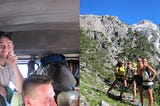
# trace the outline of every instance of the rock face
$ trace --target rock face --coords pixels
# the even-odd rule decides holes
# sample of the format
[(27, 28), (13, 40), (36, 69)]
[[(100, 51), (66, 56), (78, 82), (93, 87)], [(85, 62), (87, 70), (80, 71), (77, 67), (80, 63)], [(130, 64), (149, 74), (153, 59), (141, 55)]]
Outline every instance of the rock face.
[(155, 24), (148, 20), (144, 20), (136, 24), (134, 24), (130, 26), (133, 30), (137, 30), (138, 31), (142, 34), (148, 37), (148, 40), (155, 45), (156, 49), (159, 50), (160, 46), (160, 41), (159, 43), (160, 39), (160, 31), (158, 25)]
[(128, 26), (122, 23), (118, 18), (119, 17), (107, 16), (109, 15), (104, 16), (88, 15), (84, 16), (80, 16), (80, 25), (81, 29), (86, 31), (86, 35), (91, 37), (101, 44), (102, 46), (102, 48), (106, 49), (106, 54), (108, 54), (108, 58), (111, 64), (112, 63), (118, 62), (116, 60), (111, 57), (114, 57), (121, 49), (120, 45), (118, 41), (119, 39), (125, 37), (126, 34), (128, 29)]
[[(104, 48), (106, 53), (106, 57), (107, 57), (109, 62), (115, 64), (117, 61), (115, 57), (116, 57), (116, 53), (117, 54), (121, 51), (123, 47), (122, 46), (124, 43), (122, 39), (126, 39), (129, 37), (127, 36), (128, 30), (129, 28), (133, 30), (137, 30), (138, 31), (143, 35), (148, 37), (149, 42), (151, 42), (155, 47), (157, 52), (159, 52), (160, 41), (160, 33), (158, 25), (155, 24), (148, 20), (144, 20), (136, 24), (130, 25), (128, 25), (122, 22), (118, 19), (118, 17), (106, 15), (105, 16), (89, 15), (81, 15), (80, 18), (80, 26), (81, 30), (85, 31), (86, 36), (88, 36), (96, 40), (97, 42), (98, 43), (102, 45), (102, 48)], [(156, 65), (160, 59), (156, 56), (152, 57), (151, 61), (155, 62)], [(109, 65), (108, 63), (107, 65)]]
[(107, 37), (110, 39), (112, 37), (109, 35), (114, 35), (113, 31), (114, 32), (116, 32), (116, 31), (120, 33), (123, 36), (128, 29), (128, 26), (122, 23), (118, 18), (118, 17), (109, 16), (105, 15), (107, 16), (101, 16), (89, 15), (87, 16), (80, 16), (80, 26), (86, 30), (90, 30), (94, 31), (101, 32)]

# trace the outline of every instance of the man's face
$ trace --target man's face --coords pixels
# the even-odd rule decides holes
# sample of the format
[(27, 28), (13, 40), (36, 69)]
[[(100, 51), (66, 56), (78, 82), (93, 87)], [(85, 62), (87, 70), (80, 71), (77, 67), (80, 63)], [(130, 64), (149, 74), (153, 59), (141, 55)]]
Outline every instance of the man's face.
[(6, 37), (4, 37), (0, 39), (0, 57), (3, 57), (7, 58), (8, 54), (13, 52), (13, 48), (14, 48), (13, 42)]
[(57, 106), (55, 101), (54, 98), (55, 94), (53, 88), (51, 84), (41, 84), (43, 85), (39, 85), (35, 88), (36, 89), (32, 91), (33, 93), (30, 99), (29, 98), (30, 105), (25, 105), (28, 106)]
[(138, 64), (142, 64), (142, 59), (138, 59), (137, 62)]
[(131, 68), (132, 67), (132, 63), (130, 62), (128, 62), (128, 67)]

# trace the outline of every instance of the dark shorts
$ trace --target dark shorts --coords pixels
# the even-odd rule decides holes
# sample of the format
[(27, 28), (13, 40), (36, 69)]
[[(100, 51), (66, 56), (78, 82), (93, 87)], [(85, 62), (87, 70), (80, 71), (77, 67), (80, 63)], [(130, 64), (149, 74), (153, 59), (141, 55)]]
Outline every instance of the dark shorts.
[(131, 83), (132, 85), (134, 80), (133, 79), (129, 79), (128, 78), (127, 83), (131, 85)]
[(117, 80), (123, 83), (124, 81), (124, 79), (117, 78)]
[(123, 83), (124, 81), (124, 76), (122, 75), (117, 75), (116, 77), (116, 81), (117, 80)]
[(136, 75), (135, 74), (134, 79), (136, 82), (137, 87), (138, 86), (142, 86), (143, 80), (142, 76)]
[(153, 85), (149, 85), (145, 86), (147, 85), (143, 85), (143, 89), (146, 90), (152, 89), (153, 87)]

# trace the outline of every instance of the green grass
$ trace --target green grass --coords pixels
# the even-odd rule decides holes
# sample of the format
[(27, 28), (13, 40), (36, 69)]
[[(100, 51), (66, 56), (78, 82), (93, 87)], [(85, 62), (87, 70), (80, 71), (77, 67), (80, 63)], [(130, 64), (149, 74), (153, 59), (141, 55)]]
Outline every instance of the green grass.
[[(109, 106), (133, 106), (128, 101), (124, 103), (120, 101), (118, 101), (112, 98), (107, 95), (107, 91), (109, 87), (107, 84), (103, 83), (98, 83), (95, 81), (95, 77), (93, 77), (93, 76), (89, 74), (89, 75), (87, 74), (83, 71), (81, 71), (81, 75), (80, 90), (81, 95), (85, 96), (86, 100), (90, 103), (90, 106), (100, 106), (102, 100), (109, 104), (111, 105)], [(118, 96), (120, 91), (116, 90), (118, 89), (114, 89), (111, 91), (115, 93), (112, 93), (117, 95), (115, 96)], [(124, 93), (131, 96), (132, 96), (132, 92), (128, 90), (126, 90), (128, 91)], [(145, 95), (144, 103), (147, 104), (148, 102), (147, 95), (146, 97)], [(140, 100), (139, 93), (137, 89), (137, 97), (136, 95), (137, 100)], [(155, 103), (154, 102), (154, 106), (159, 106), (159, 104)], [(143, 93), (146, 95), (145, 92)]]
[(108, 97), (106, 92), (104, 92), (100, 90), (95, 89), (89, 86), (82, 83), (81, 84), (80, 88), (81, 90), (81, 95), (85, 95), (86, 100), (90, 103), (90, 106), (100, 106), (100, 104), (102, 100), (108, 103), (112, 106), (119, 106), (117, 105), (122, 106), (128, 106), (128, 104), (125, 104), (119, 101), (115, 101), (114, 99)]

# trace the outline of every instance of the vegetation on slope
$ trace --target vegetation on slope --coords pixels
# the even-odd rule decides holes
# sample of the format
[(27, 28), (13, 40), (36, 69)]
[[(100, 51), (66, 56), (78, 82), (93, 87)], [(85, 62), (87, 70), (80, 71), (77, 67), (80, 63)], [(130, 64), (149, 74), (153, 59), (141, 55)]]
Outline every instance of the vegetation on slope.
[[(108, 68), (104, 65), (107, 60), (106, 52), (100, 46), (93, 38), (87, 36), (81, 30), (80, 37), (81, 54), (80, 58), (81, 70), (80, 78), (81, 84), (80, 88), (81, 92), (81, 95), (85, 96), (86, 100), (90, 103), (90, 106), (99, 106), (100, 102), (103, 100), (112, 105), (112, 106), (116, 106), (118, 105), (123, 106), (127, 106), (130, 104), (126, 103), (118, 102), (111, 98), (107, 96), (107, 92), (109, 85), (114, 79), (114, 75), (108, 71)], [(141, 36), (139, 32), (133, 32), (129, 30), (128, 35), (129, 37), (130, 35), (130, 39), (125, 39), (124, 38), (125, 42), (123, 46), (123, 49), (121, 53), (117, 54), (119, 57), (123, 57), (127, 60), (132, 60), (136, 57), (140, 57), (138, 56), (145, 57), (149, 57), (150, 52), (152, 54), (155, 52), (152, 45), (147, 41), (146, 37), (142, 36)], [(160, 104), (160, 97), (157, 96), (160, 94), (160, 83), (158, 80), (154, 85), (154, 91), (153, 93), (155, 102), (155, 106)], [(134, 42), (129, 42), (132, 41)], [(113, 69), (114, 71), (114, 66)]]
[(119, 55), (118, 53), (119, 57), (124, 57), (126, 59), (130, 60), (134, 60), (139, 57), (142, 57), (149, 58), (150, 53), (152, 55), (154, 55), (156, 52), (154, 46), (148, 41), (147, 36), (141, 34), (137, 31), (132, 31), (130, 28), (128, 31), (127, 37), (128, 35), (128, 39), (124, 39), (123, 42), (124, 40), (123, 49), (122, 51)]

